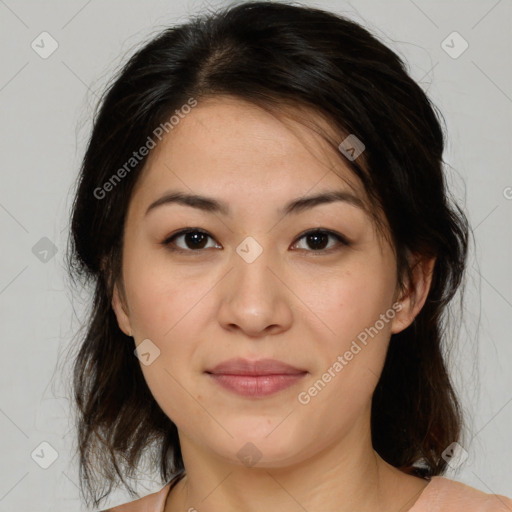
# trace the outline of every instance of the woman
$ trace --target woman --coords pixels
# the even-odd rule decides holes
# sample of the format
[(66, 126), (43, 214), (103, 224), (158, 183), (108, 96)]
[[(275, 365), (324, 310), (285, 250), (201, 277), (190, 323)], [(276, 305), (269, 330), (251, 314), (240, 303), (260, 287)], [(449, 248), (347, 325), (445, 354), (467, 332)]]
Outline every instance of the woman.
[(356, 23), (322, 10), (268, 2), (239, 4), (162, 32), (131, 58), (103, 98), (83, 162), (72, 218), (71, 271), (88, 278), (95, 288), (93, 309), (75, 368), (81, 479), (88, 498), (96, 507), (118, 481), (134, 475), (146, 455), (167, 484), (159, 492), (111, 510), (117, 511), (318, 510), (349, 511), (512, 510), (511, 499), (488, 494), (440, 476), (465, 453), (460, 445), (461, 411), (442, 357), (445, 309), (463, 281), (469, 228), (463, 212), (448, 201), (442, 166), (443, 134), (433, 106), (396, 55)]

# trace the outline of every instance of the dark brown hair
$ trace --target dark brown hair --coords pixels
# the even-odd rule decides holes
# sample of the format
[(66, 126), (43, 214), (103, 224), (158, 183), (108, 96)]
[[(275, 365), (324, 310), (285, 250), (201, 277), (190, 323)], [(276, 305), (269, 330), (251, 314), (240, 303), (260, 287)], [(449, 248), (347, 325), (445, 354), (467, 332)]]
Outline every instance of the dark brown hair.
[(363, 27), (341, 16), (313, 8), (276, 2), (247, 2), (191, 19), (186, 23), (165, 29), (133, 54), (103, 94), (83, 161), (73, 209), (68, 262), (71, 276), (91, 285), (94, 295), (90, 315), (74, 364), (74, 395), (76, 403), (81, 486), (87, 500), (97, 506), (119, 480), (136, 496), (125, 479), (134, 475), (143, 455), (151, 454), (152, 469), (158, 468), (163, 482), (184, 469), (176, 427), (157, 404), (146, 383), (134, 351), (134, 342), (120, 330), (111, 306), (113, 285), (120, 277), (124, 221), (131, 194), (146, 158), (142, 158), (105, 194), (96, 191), (113, 176), (171, 115), (191, 98), (200, 99), (215, 95), (231, 95), (277, 112), (285, 105), (310, 108), (325, 118), (339, 135), (338, 144), (350, 133), (366, 144), (363, 158), (349, 159), (339, 150), (339, 156), (361, 181), (376, 210), (384, 213), (396, 256), (400, 282), (411, 273), (407, 258), (408, 251), (436, 258), (431, 287), (425, 305), (409, 327), (392, 336), (382, 374), (373, 395), (371, 423), (373, 447), (385, 461), (404, 471), (438, 476), (447, 466), (440, 453), (461, 436), (461, 412), (443, 358), (447, 306), (463, 281), (469, 228), (463, 211), (449, 200), (443, 170), (444, 137), (439, 114), (420, 87), (410, 78), (401, 59)]

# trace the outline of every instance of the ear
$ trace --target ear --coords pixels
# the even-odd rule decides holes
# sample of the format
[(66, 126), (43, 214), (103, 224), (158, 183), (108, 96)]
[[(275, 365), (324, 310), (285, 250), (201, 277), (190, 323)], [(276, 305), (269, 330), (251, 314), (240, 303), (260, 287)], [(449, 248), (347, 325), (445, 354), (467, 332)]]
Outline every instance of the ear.
[(132, 336), (132, 330), (129, 318), (128, 309), (122, 297), (117, 283), (116, 283), (113, 290), (112, 307), (115, 313), (119, 327), (127, 336)]
[(393, 334), (400, 332), (408, 327), (419, 313), (425, 302), (430, 289), (436, 257), (419, 257), (416, 255), (412, 255), (412, 281), (406, 282), (406, 291), (399, 299), (400, 308), (397, 308), (395, 317), (393, 318), (391, 330)]

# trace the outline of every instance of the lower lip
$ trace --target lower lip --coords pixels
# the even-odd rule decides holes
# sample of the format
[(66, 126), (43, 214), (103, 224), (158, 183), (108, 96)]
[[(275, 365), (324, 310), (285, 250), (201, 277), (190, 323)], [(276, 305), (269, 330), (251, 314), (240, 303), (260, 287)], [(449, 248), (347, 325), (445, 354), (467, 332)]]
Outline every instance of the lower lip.
[(299, 382), (306, 374), (306, 372), (302, 373), (296, 374), (256, 375), (243, 375), (221, 374), (209, 374), (219, 385), (228, 390), (242, 396), (256, 398), (269, 396), (277, 392), (285, 389)]

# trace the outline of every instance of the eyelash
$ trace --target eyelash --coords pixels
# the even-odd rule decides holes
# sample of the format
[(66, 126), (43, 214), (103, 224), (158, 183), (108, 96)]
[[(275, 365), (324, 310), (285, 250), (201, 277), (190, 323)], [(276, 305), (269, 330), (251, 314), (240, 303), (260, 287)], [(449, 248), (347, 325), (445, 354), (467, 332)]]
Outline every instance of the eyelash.
[[(316, 228), (316, 229), (309, 230), (301, 234), (293, 245), (295, 245), (302, 239), (309, 235), (316, 234), (327, 235), (336, 238), (341, 245), (327, 249), (313, 250), (301, 249), (307, 252), (316, 253), (320, 253), (317, 255), (328, 254), (334, 251), (339, 250), (344, 247), (349, 246), (350, 242), (343, 236), (330, 230)], [(205, 249), (182, 249), (172, 245), (173, 240), (190, 233), (199, 233), (207, 236), (213, 240), (213, 237), (207, 232), (197, 228), (186, 228), (168, 237), (161, 242), (161, 244), (171, 251), (179, 253), (199, 253), (204, 252)]]

